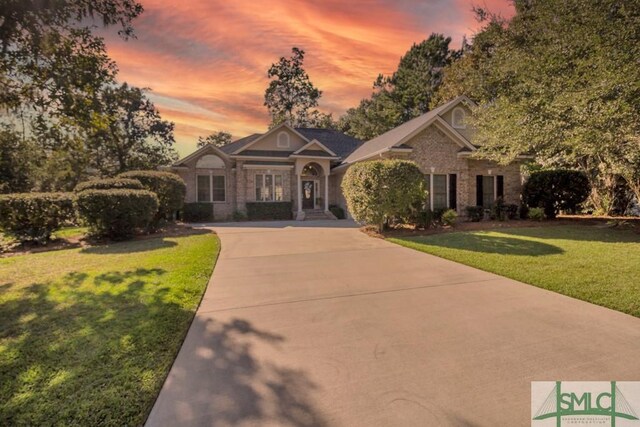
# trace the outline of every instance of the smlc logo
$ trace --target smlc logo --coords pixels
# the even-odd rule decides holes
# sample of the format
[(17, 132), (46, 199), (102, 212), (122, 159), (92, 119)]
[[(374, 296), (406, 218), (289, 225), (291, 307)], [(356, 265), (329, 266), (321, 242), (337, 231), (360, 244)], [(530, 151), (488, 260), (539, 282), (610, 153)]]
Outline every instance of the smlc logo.
[[(532, 382), (532, 426), (539, 427), (556, 425), (555, 427), (588, 425), (609, 426), (613, 427), (640, 426), (640, 422), (634, 408), (638, 408), (640, 401), (640, 383), (634, 382), (564, 382)], [(624, 385), (625, 393), (629, 394), (629, 400), (622, 391), (618, 385)]]

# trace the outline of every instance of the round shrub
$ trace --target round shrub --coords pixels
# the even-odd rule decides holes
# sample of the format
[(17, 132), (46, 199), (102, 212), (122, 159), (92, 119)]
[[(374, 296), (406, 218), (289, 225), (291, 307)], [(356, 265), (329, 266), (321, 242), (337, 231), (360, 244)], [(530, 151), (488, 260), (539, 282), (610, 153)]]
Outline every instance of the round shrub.
[(79, 183), (74, 190), (77, 193), (81, 191), (92, 189), (136, 189), (140, 190), (145, 188), (140, 181), (135, 179), (121, 178), (109, 178), (107, 179), (96, 179)]
[(545, 214), (543, 209), (541, 208), (530, 208), (528, 214), (529, 219), (533, 220), (534, 221), (541, 221), (545, 219)]
[(452, 209), (447, 209), (449, 210), (444, 211), (441, 217), (441, 222), (442, 220), (443, 225), (450, 226), (456, 225), (455, 224), (458, 216), (456, 211)]
[(467, 206), (465, 209), (467, 217), (468, 217), (469, 221), (474, 222), (480, 222), (484, 217), (485, 208), (482, 206)]
[(22, 242), (33, 241), (44, 243), (49, 239), (52, 233), (63, 226), (67, 222), (75, 220), (75, 214), (73, 202), (74, 196), (70, 193), (15, 193), (11, 194), (0, 195), (0, 227), (8, 234)]
[(118, 178), (125, 178), (139, 180), (146, 189), (155, 193), (158, 197), (159, 207), (153, 223), (154, 226), (159, 225), (163, 220), (172, 221), (175, 213), (182, 209), (186, 192), (186, 185), (182, 178), (175, 174), (170, 172), (156, 171), (130, 171), (118, 175)]
[(342, 189), (346, 199), (349, 211), (358, 222), (370, 225), (377, 225), (380, 231), (389, 219), (409, 216), (414, 206), (422, 204), (426, 197), (423, 175), (415, 163), (403, 160), (379, 160), (353, 164), (346, 172), (342, 182)]
[(529, 207), (539, 207), (544, 209), (544, 213), (547, 218), (553, 219), (561, 211), (566, 211), (575, 212), (580, 204), (586, 200), (590, 193), (591, 189), (589, 181), (586, 175), (582, 172), (569, 170), (549, 170), (536, 172), (531, 175), (525, 184), (523, 190), (523, 196), (524, 200)]
[(118, 240), (130, 237), (139, 229), (144, 229), (151, 224), (158, 209), (158, 197), (153, 193), (146, 190), (122, 189), (112, 189), (108, 190), (84, 190), (77, 195), (76, 204), (78, 213), (88, 226), (92, 234), (102, 237), (106, 237)]

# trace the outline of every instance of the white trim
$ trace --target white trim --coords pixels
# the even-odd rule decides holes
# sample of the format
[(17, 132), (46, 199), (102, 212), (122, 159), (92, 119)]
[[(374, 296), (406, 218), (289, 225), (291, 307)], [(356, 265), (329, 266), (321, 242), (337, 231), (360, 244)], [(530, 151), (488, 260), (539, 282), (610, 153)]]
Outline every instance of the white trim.
[(235, 155), (245, 150), (249, 147), (255, 144), (280, 129), (284, 127), (291, 131), (293, 133), (298, 136), (304, 141), (309, 142), (309, 140), (286, 123), (283, 123), (271, 129), (254, 140), (242, 147), (230, 154)]
[(189, 155), (179, 160), (172, 165), (172, 167), (179, 167), (180, 164), (187, 162), (208, 150), (213, 150), (213, 152), (224, 160), (229, 158), (229, 155), (224, 152), (217, 147), (212, 144), (207, 144)]
[[(277, 135), (276, 140), (276, 146), (279, 148), (290, 148), (290, 137), (288, 133), (284, 131), (280, 131)], [(281, 144), (281, 136), (285, 136), (286, 138), (286, 143)]]
[(335, 157), (338, 157), (336, 153), (335, 153), (319, 141), (317, 139), (313, 139), (313, 140), (294, 152), (293, 154), (296, 155), (305, 150), (309, 147), (313, 145), (317, 145), (325, 151)]
[(269, 161), (286, 161), (290, 158), (288, 157), (279, 157), (257, 156), (250, 156), (232, 155), (231, 158), (235, 160), (248, 160)]
[[(451, 121), (451, 126), (455, 129), (466, 129), (466, 112), (463, 108), (458, 105), (452, 110)], [(462, 112), (462, 124), (460, 125), (456, 125), (456, 112), (459, 112), (458, 111)]]
[(267, 170), (271, 169), (278, 170), (286, 170), (293, 169), (295, 165), (255, 165), (251, 164), (249, 165), (245, 164), (244, 166), (243, 164), (243, 169), (263, 169)]
[(338, 160), (341, 158), (337, 157), (317, 156), (301, 155), (297, 155), (293, 154), (288, 157), (290, 158), (302, 158), (315, 159)]
[(439, 116), (436, 116), (435, 124), (439, 125), (444, 129), (440, 129), (446, 133), (450, 133), (449, 137), (459, 144), (462, 148), (468, 148), (472, 151), (476, 151), (478, 149), (461, 134), (450, 125), (443, 119)]
[[(259, 188), (266, 188), (266, 176), (271, 176), (272, 178), (271, 190), (272, 200), (262, 200), (262, 191), (260, 199), (256, 198), (255, 202), (265, 203), (274, 202), (278, 202), (285, 201), (285, 182), (284, 184), (285, 177), (282, 173), (276, 173), (268, 172), (266, 173), (262, 173), (254, 174), (254, 189), (253, 187), (254, 196), (256, 195), (257, 185), (256, 187), (257, 182), (256, 178), (257, 174), (262, 176), (262, 186)], [(276, 176), (282, 177), (281, 178), (282, 196), (282, 200), (276, 200)]]

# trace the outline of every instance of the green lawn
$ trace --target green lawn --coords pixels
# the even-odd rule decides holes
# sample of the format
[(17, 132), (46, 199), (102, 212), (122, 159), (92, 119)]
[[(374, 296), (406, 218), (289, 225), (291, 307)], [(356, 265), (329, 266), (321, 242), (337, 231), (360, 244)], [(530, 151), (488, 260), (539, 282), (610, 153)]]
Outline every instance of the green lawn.
[(88, 232), (88, 227), (67, 227), (59, 230), (53, 233), (52, 237), (56, 239), (66, 239), (80, 237), (84, 235)]
[(198, 234), (182, 237), (148, 239), (83, 249), (62, 250), (0, 259), (0, 425), (114, 425), (142, 425), (152, 405), (179, 348), (203, 293), (219, 252), (219, 240), (214, 234)]
[(599, 226), (551, 226), (536, 228), (515, 228), (498, 231), (458, 232), (421, 237), (401, 238), (391, 238), (390, 241), (415, 249), (495, 273), (533, 285), (640, 317), (640, 234), (630, 230), (615, 229)]

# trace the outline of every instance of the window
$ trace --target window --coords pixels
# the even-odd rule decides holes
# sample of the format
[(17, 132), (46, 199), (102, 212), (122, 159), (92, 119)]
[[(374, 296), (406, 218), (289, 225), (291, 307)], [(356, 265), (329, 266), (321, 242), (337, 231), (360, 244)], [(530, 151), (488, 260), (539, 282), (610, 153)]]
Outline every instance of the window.
[(282, 131), (278, 133), (277, 138), (277, 147), (280, 148), (288, 148), (290, 147), (290, 143), (289, 134), (286, 132)]
[(215, 202), (224, 202), (226, 199), (225, 176), (214, 175), (212, 178), (213, 183), (212, 188), (213, 198), (211, 199)]
[(456, 208), (456, 174), (430, 174), (425, 176), (425, 183), (428, 194), (425, 209), (445, 209), (450, 207), (454, 209)]
[(462, 129), (466, 128), (466, 125), (465, 120), (466, 114), (463, 108), (459, 107), (458, 107), (453, 110), (452, 117), (452, 125), (453, 127), (458, 129)]
[(283, 175), (265, 174), (256, 174), (255, 177), (256, 201), (282, 201), (284, 196), (283, 191)]
[(483, 176), (482, 193), (482, 206), (487, 207), (491, 207), (495, 201), (494, 182), (494, 176)]
[(210, 179), (210, 175), (197, 175), (197, 202), (211, 202), (211, 192)]
[(226, 201), (226, 195), (225, 176), (221, 175), (197, 175), (197, 202), (222, 202)]
[(432, 191), (433, 195), (432, 199), (433, 203), (433, 208), (436, 209), (447, 208), (447, 175), (433, 175), (433, 182)]

